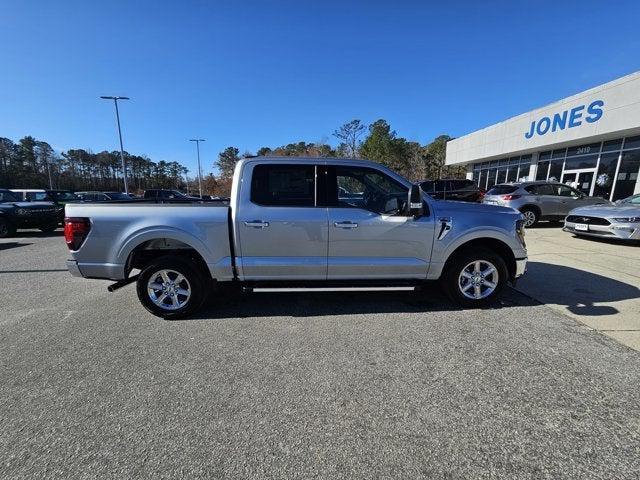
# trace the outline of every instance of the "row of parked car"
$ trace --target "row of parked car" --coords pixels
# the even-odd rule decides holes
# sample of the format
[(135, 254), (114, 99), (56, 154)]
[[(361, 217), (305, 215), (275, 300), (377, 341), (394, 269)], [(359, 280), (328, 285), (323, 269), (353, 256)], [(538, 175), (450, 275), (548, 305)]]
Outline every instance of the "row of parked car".
[(224, 198), (211, 196), (195, 197), (184, 194), (176, 190), (162, 189), (147, 189), (142, 196), (113, 191), (91, 191), (73, 192), (66, 190), (38, 189), (0, 189), (0, 238), (11, 236), (19, 229), (30, 229), (37, 228), (44, 232), (51, 232), (63, 224), (65, 205), (69, 203), (83, 203), (129, 201), (187, 202), (198, 201), (224, 201)]
[[(487, 192), (482, 191), (472, 180), (444, 179), (422, 182), (421, 187), (423, 191), (438, 200), (465, 201), (511, 207), (523, 213), (526, 227), (531, 227), (540, 221), (564, 222), (564, 230), (579, 235), (617, 238), (628, 240), (640, 240), (640, 194), (613, 203), (600, 197), (588, 196), (573, 187), (556, 182), (540, 181), (515, 182), (495, 185)], [(64, 190), (6, 189), (0, 191), (0, 238), (11, 235), (19, 228), (38, 228), (45, 232), (52, 231), (63, 222), (65, 204), (72, 202), (98, 202), (129, 201), (137, 199), (178, 202), (205, 201), (228, 201), (228, 198), (207, 195), (202, 198), (186, 195), (178, 190), (164, 189), (149, 189), (141, 196), (112, 191), (94, 191), (72, 192)]]

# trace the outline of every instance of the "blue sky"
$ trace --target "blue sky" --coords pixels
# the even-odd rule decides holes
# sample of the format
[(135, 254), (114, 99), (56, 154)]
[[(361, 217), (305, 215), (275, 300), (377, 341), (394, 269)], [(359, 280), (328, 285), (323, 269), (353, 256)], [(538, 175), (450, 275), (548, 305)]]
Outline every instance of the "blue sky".
[(98, 99), (99, 95), (128, 95), (133, 99), (121, 107), (125, 148), (132, 153), (181, 162), (194, 170), (196, 148), (187, 140), (196, 136), (208, 139), (202, 146), (203, 169), (208, 172), (219, 151), (230, 145), (254, 152), (261, 146), (277, 146), (297, 140), (335, 142), (331, 134), (338, 125), (357, 117), (368, 123), (384, 117), (401, 136), (424, 143), (443, 133), (458, 136), (640, 69), (640, 2), (575, 1), (531, 2), (296, 1), (292, 2), (136, 1), (47, 2), (0, 0), (0, 135), (16, 140), (28, 134), (50, 142), (55, 149), (84, 148), (96, 151), (117, 149), (113, 105)]

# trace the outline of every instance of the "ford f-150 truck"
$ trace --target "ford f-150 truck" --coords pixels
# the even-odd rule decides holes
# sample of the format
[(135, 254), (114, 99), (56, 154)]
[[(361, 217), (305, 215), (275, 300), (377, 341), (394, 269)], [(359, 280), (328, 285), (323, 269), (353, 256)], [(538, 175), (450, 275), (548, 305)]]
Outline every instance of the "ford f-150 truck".
[(235, 169), (230, 203), (150, 204), (132, 203), (66, 204), (65, 239), (73, 258), (66, 263), (73, 276), (117, 280), (110, 290), (136, 281), (138, 298), (148, 311), (165, 318), (182, 318), (199, 308), (208, 294), (228, 285), (249, 289), (264, 286), (361, 286), (426, 285), (428, 280), (439, 280), (450, 297), (463, 306), (482, 306), (495, 299), (506, 284), (514, 281), (525, 272), (527, 256), (522, 215), (513, 208), (434, 200), (409, 181), (378, 163), (361, 160), (324, 158), (259, 157), (240, 160)]

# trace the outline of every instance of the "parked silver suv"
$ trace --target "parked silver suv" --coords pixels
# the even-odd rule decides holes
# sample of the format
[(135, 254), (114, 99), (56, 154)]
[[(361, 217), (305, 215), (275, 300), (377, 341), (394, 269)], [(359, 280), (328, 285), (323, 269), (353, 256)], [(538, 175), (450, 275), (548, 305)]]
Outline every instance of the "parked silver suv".
[(484, 196), (483, 203), (511, 207), (520, 211), (525, 216), (525, 227), (531, 227), (540, 220), (563, 221), (566, 215), (575, 208), (588, 205), (603, 204), (610, 204), (610, 202), (602, 198), (588, 196), (578, 190), (558, 182), (535, 181), (518, 182), (494, 185)]

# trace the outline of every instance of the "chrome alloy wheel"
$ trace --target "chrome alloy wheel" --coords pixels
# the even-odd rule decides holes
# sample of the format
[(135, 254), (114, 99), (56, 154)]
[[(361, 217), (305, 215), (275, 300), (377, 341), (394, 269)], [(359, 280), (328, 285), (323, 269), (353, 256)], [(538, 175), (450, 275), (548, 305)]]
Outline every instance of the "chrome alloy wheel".
[(477, 260), (468, 264), (461, 272), (458, 279), (458, 286), (462, 294), (469, 299), (478, 300), (486, 298), (497, 288), (499, 281), (499, 276), (497, 268), (492, 263), (485, 260)]
[(536, 216), (534, 212), (530, 210), (525, 210), (527, 211), (522, 212), (525, 222), (525, 227), (530, 227), (534, 224), (536, 220)]
[(165, 310), (176, 310), (185, 306), (191, 297), (191, 286), (187, 280), (183, 275), (176, 271), (168, 269), (164, 269), (157, 272), (150, 276), (147, 286), (147, 290), (149, 297), (154, 304)]

